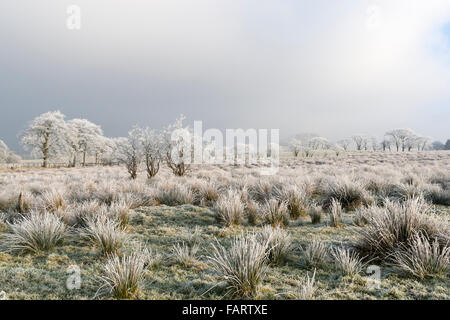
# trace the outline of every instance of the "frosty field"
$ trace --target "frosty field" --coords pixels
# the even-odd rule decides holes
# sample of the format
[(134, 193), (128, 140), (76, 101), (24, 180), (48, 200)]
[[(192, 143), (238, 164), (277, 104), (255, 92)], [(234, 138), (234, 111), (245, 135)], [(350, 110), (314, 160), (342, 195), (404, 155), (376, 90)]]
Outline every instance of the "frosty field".
[(0, 290), (9, 299), (215, 299), (235, 298), (256, 299), (450, 299), (449, 263), (450, 215), (450, 151), (429, 151), (424, 152), (353, 152), (281, 159), (279, 172), (273, 176), (260, 176), (257, 166), (192, 166), (184, 177), (176, 177), (166, 166), (150, 180), (141, 169), (136, 180), (132, 180), (124, 167), (50, 168), (0, 168)]

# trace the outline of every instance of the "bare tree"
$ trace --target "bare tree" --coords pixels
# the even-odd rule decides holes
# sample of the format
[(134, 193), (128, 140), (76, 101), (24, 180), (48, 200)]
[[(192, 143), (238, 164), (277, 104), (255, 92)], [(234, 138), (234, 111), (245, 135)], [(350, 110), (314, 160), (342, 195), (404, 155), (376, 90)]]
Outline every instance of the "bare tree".
[(91, 147), (93, 154), (95, 158), (95, 164), (99, 164), (101, 162), (105, 163), (106, 162), (112, 163), (111, 155), (115, 147), (115, 144), (113, 139), (103, 136), (99, 136), (94, 142), (94, 143)]
[(330, 149), (334, 151), (334, 152), (337, 157), (344, 151), (346, 150), (340, 145), (338, 144), (332, 144), (334, 145), (330, 145)]
[(349, 147), (351, 144), (351, 140), (349, 139), (342, 139), (337, 142), (337, 144), (343, 148), (343, 150), (347, 151)]
[(3, 163), (11, 164), (12, 163), (18, 163), (21, 161), (21, 157), (17, 155), (7, 147), (7, 146), (1, 139), (0, 141), (0, 164)]
[(162, 153), (163, 147), (163, 138), (162, 133), (148, 127), (140, 130), (139, 134), (140, 136), (140, 141), (142, 148), (143, 157), (145, 162), (148, 178), (154, 177), (158, 172), (160, 168), (160, 164), (163, 157)]
[(297, 157), (298, 157), (302, 149), (302, 146), (301, 141), (296, 138), (292, 138), (289, 144), (290, 151), (291, 150), (296, 158)]
[(424, 151), (429, 145), (431, 141), (431, 139), (430, 137), (420, 136), (417, 140), (417, 147), (418, 151)]
[(408, 139), (415, 135), (413, 131), (410, 129), (397, 129), (386, 132), (385, 136), (391, 137), (393, 142), (396, 147), (396, 150), (399, 151), (401, 146), (402, 151), (405, 151), (407, 147)]
[(379, 147), (379, 144), (376, 137), (371, 137), (370, 139), (371, 143), (371, 147), (373, 151), (377, 151)]
[(418, 146), (420, 137), (417, 135), (413, 133), (411, 133), (405, 140), (404, 144), (404, 148), (408, 151), (411, 151), (414, 147)]
[(176, 176), (183, 176), (189, 168), (190, 161), (192, 158), (192, 147), (193, 137), (190, 127), (183, 127), (184, 116), (181, 115), (175, 122), (176, 123), (170, 125), (164, 130), (163, 137), (164, 137), (163, 146), (164, 157), (168, 166)]
[(117, 156), (118, 160), (126, 166), (127, 170), (133, 180), (137, 178), (137, 174), (142, 157), (142, 153), (140, 145), (139, 136), (139, 129), (135, 126), (128, 134), (127, 138), (116, 138), (117, 152)]
[(329, 141), (325, 138), (321, 137), (314, 137), (310, 139), (309, 143), (309, 147), (314, 150), (316, 150), (327, 149), (329, 145)]
[(352, 136), (352, 140), (353, 140), (356, 146), (356, 150), (360, 151), (361, 150), (365, 147), (367, 148), (367, 140), (365, 136), (366, 135), (358, 134)]
[(76, 167), (77, 158), (77, 154), (81, 153), (83, 157), (82, 160), (82, 165), (85, 166), (86, 164), (86, 156), (89, 152), (93, 152), (100, 141), (99, 140), (103, 138), (103, 133), (101, 127), (85, 119), (73, 119), (68, 122), (70, 147), (71, 145), (73, 152), (73, 161), (72, 166)]
[(381, 142), (381, 147), (383, 151), (389, 150), (389, 151), (391, 150), (392, 140), (391, 140), (388, 138), (384, 138)]

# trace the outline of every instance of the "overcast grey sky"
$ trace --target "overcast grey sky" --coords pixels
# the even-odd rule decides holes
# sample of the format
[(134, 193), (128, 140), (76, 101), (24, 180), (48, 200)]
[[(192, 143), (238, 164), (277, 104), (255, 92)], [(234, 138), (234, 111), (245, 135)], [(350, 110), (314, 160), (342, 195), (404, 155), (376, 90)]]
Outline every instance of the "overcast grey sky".
[[(450, 0), (323, 1), (275, 0), (159, 0), (70, 0), (0, 0), (0, 138), (17, 151), (17, 133), (33, 118), (43, 112), (60, 109), (69, 118), (84, 117), (101, 125), (108, 136), (123, 136), (133, 124), (149, 125), (158, 128), (171, 122), (181, 113), (186, 114), (188, 123), (203, 119), (205, 128), (279, 128), (282, 136), (303, 132), (315, 132), (333, 140), (357, 133), (381, 135), (389, 128), (410, 127), (420, 133), (442, 140), (449, 138), (450, 98)], [(76, 4), (81, 8), (81, 30), (67, 30), (67, 5)]]

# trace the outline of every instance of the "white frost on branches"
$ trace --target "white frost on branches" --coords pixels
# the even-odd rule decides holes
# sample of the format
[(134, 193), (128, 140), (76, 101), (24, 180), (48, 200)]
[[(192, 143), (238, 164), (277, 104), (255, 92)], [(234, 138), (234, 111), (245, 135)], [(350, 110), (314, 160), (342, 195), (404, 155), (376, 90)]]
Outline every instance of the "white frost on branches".
[(21, 142), (27, 149), (31, 149), (32, 153), (42, 158), (43, 160), (43, 167), (47, 167), (49, 159), (66, 154), (69, 148), (68, 133), (68, 128), (64, 120), (64, 115), (59, 111), (45, 113), (37, 117), (32, 121), (29, 124), (22, 135)]

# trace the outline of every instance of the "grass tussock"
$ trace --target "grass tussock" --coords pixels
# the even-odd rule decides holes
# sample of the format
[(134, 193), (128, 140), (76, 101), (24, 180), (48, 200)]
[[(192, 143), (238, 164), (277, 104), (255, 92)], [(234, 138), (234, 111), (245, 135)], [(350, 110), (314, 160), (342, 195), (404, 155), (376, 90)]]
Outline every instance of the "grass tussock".
[(103, 255), (116, 254), (127, 239), (128, 235), (118, 221), (112, 219), (103, 215), (102, 215), (95, 218), (87, 220), (86, 225), (87, 226), (80, 231), (80, 238), (85, 241), (91, 243), (100, 247)]
[(104, 274), (101, 278), (104, 283), (98, 292), (105, 291), (117, 299), (129, 299), (134, 298), (137, 296), (140, 283), (144, 278), (146, 269), (146, 264), (148, 260), (147, 256), (140, 252), (135, 252), (121, 257), (114, 255), (109, 258), (103, 267)]
[(395, 251), (411, 244), (416, 234), (422, 234), (432, 242), (436, 240), (440, 243), (446, 243), (450, 237), (448, 222), (446, 220), (436, 216), (432, 211), (430, 205), (426, 203), (422, 197), (406, 200), (408, 201), (401, 203), (386, 200), (383, 208), (376, 208), (371, 213), (371, 218), (368, 224), (363, 228), (359, 229), (360, 239), (358, 246), (359, 250), (372, 257), (383, 260), (388, 258)]
[(291, 185), (281, 190), (279, 200), (286, 203), (289, 214), (292, 219), (296, 219), (300, 217), (306, 215), (306, 207), (305, 202), (306, 196), (303, 190), (298, 187), (294, 185)]
[(252, 200), (251, 200), (246, 203), (245, 210), (245, 214), (250, 225), (256, 225), (260, 219), (262, 210), (260, 205), (256, 202)]
[(273, 227), (284, 227), (289, 225), (289, 214), (287, 204), (286, 202), (280, 202), (275, 199), (271, 199), (265, 203), (263, 207), (263, 215), (266, 223), (270, 224)]
[(175, 261), (176, 262), (185, 267), (189, 267), (196, 264), (198, 261), (198, 254), (199, 248), (198, 244), (195, 244), (189, 245), (183, 242), (184, 243), (179, 243), (174, 245), (172, 249), (172, 256)]
[(41, 213), (37, 212), (33, 212), (28, 215), (23, 217), (20, 221), (8, 225), (10, 232), (5, 234), (2, 240), (2, 246), (5, 251), (12, 252), (35, 252), (48, 251), (61, 244), (68, 234), (67, 226), (56, 216), (48, 212)]
[(450, 265), (450, 246), (447, 245), (441, 246), (437, 240), (431, 241), (423, 235), (418, 233), (413, 236), (411, 243), (408, 247), (398, 250), (391, 255), (390, 259), (393, 265), (406, 273), (418, 278), (423, 279), (427, 277), (444, 277), (448, 272)]
[(318, 205), (310, 205), (307, 210), (309, 217), (310, 215), (311, 223), (313, 224), (317, 224), (321, 223), (322, 219), (323, 211), (322, 207)]
[(309, 268), (319, 268), (325, 266), (328, 255), (328, 247), (324, 242), (317, 239), (314, 239), (303, 248), (301, 246), (302, 259), (305, 266)]
[(64, 194), (61, 190), (51, 189), (53, 190), (45, 191), (42, 195), (41, 199), (42, 201), (42, 208), (47, 211), (52, 212), (56, 212), (60, 210), (64, 211), (67, 207), (67, 202), (65, 199)]
[(342, 210), (341, 203), (336, 199), (332, 199), (331, 204), (329, 211), (329, 223), (331, 227), (339, 227), (342, 223)]
[(287, 231), (278, 227), (265, 226), (261, 232), (257, 234), (260, 240), (263, 245), (267, 246), (269, 262), (275, 265), (282, 265), (286, 260), (292, 249), (292, 241), (291, 237)]
[(316, 270), (314, 270), (313, 275), (310, 277), (308, 273), (301, 283), (298, 294), (298, 298), (301, 300), (312, 300), (314, 296), (317, 291), (316, 280), (315, 281)]
[(363, 258), (360, 258), (357, 252), (353, 250), (340, 247), (331, 249), (331, 254), (334, 259), (335, 266), (338, 271), (343, 275), (348, 276), (354, 276), (361, 273), (366, 265), (363, 260)]
[(128, 224), (130, 219), (129, 215), (130, 209), (129, 205), (124, 201), (120, 201), (118, 202), (113, 202), (109, 208), (108, 211), (108, 216), (117, 221), (118, 221), (121, 226), (124, 227)]
[(215, 204), (214, 209), (217, 215), (217, 219), (226, 226), (230, 227), (231, 226), (240, 224), (244, 215), (245, 206), (241, 200), (241, 197), (239, 192), (229, 189), (227, 193), (220, 197)]
[(208, 258), (212, 269), (218, 274), (220, 279), (226, 281), (229, 292), (232, 296), (243, 298), (250, 298), (255, 295), (259, 286), (267, 271), (267, 265), (268, 255), (267, 244), (262, 244), (255, 235), (248, 235), (244, 236), (238, 236), (234, 238), (229, 249), (219, 244), (213, 246), (213, 254)]
[(352, 210), (359, 207), (363, 205), (367, 205), (371, 204), (373, 200), (368, 192), (364, 187), (363, 183), (348, 178), (340, 179), (335, 178), (326, 180), (320, 184), (319, 189), (322, 196), (323, 204), (325, 208), (331, 207), (334, 199), (338, 200), (341, 204), (343, 208), (348, 210)]
[(169, 206), (174, 206), (186, 204), (192, 204), (195, 200), (195, 196), (191, 189), (187, 186), (183, 184), (179, 183), (167, 183), (160, 185), (156, 193), (155, 197), (156, 203), (163, 204)]

